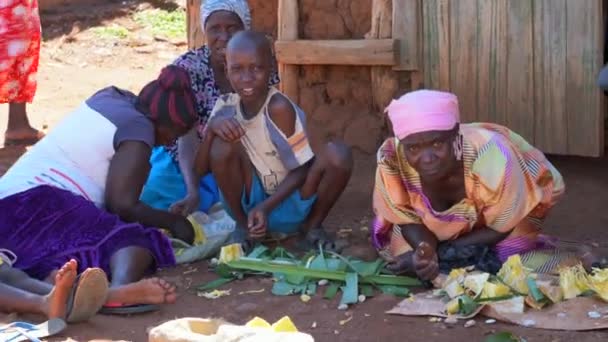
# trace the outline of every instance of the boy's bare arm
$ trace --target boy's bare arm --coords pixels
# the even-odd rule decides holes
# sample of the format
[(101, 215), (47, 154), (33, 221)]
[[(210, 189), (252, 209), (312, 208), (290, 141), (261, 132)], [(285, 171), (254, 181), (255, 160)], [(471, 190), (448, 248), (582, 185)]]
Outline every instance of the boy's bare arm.
[[(277, 206), (286, 198), (292, 194), (295, 190), (300, 188), (304, 185), (309, 169), (312, 164), (312, 160), (307, 163), (289, 172), (285, 179), (279, 184), (275, 192), (261, 204), (265, 212), (269, 212)], [(290, 101), (281, 94), (275, 94), (270, 101), (268, 109), (270, 118), (281, 131), (288, 137), (292, 136), (295, 132), (296, 120), (296, 113), (294, 108)]]

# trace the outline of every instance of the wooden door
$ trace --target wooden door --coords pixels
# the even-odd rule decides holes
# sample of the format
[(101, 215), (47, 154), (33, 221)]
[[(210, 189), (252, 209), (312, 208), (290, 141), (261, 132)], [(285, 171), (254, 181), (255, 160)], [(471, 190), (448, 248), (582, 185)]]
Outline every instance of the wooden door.
[(604, 114), (603, 95), (596, 85), (596, 80), (603, 63), (603, 33), (602, 0), (422, 0), (424, 87), (454, 91), (459, 97), (463, 122), (487, 121), (506, 125), (547, 153), (588, 156), (599, 156), (603, 154)]

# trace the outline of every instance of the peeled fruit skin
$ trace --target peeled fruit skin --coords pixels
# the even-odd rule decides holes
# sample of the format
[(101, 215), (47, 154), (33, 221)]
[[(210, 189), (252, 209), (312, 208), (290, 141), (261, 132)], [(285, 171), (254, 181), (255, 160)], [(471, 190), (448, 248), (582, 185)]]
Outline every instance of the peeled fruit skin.
[(270, 328), (272, 327), (267, 321), (263, 319), (258, 317), (255, 317), (247, 323), (246, 324), (247, 327), (262, 328)]
[(240, 259), (243, 255), (244, 254), (241, 245), (242, 244), (236, 243), (234, 244), (227, 245), (221, 248), (220, 253), (219, 262), (222, 263), (228, 263), (232, 261)]
[(464, 294), (464, 288), (455, 280), (451, 280), (445, 285), (444, 290), (448, 295), (451, 298), (455, 298), (463, 294)]
[(448, 315), (458, 314), (460, 307), (458, 298), (452, 298), (446, 305), (446, 311)]
[(464, 284), (465, 288), (473, 293), (475, 297), (480, 296), (489, 278), (489, 273), (481, 273), (479, 274), (472, 274), (465, 277)]
[(507, 296), (511, 294), (511, 291), (509, 287), (503, 284), (495, 284), (490, 282), (486, 282), (484, 286), (481, 298), (495, 298)]
[(273, 324), (272, 323), (272, 327), (273, 331), (278, 332), (298, 332), (298, 331), (295, 325), (288, 316), (285, 316)]
[(559, 283), (564, 295), (564, 299), (570, 299), (574, 298), (578, 296), (584, 292), (590, 289), (590, 283), (589, 278), (586, 272), (581, 264), (560, 270)]
[(519, 255), (516, 254), (509, 257), (497, 274), (500, 279), (506, 284), (518, 292), (527, 295), (529, 291), (526, 280), (527, 274), (527, 270), (524, 268)]

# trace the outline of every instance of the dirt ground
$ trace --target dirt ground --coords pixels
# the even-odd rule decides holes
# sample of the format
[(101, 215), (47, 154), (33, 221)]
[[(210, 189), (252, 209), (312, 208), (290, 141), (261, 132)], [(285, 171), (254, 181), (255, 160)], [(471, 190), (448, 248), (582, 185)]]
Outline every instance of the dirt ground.
[[(387, 341), (470, 340), (479, 341), (492, 332), (509, 331), (530, 341), (596, 341), (608, 338), (607, 332), (589, 332), (581, 333), (537, 330), (501, 324), (486, 325), (481, 318), (473, 328), (429, 322), (427, 318), (408, 318), (383, 314), (400, 300), (385, 295), (372, 298), (346, 312), (336, 310), (338, 302), (324, 300), (318, 296), (308, 303), (303, 303), (296, 297), (278, 297), (269, 294), (271, 279), (248, 279), (226, 285), (233, 290), (230, 296), (215, 300), (209, 300), (195, 296), (195, 287), (216, 277), (209, 272), (206, 261), (194, 264), (160, 272), (162, 276), (178, 285), (180, 295), (176, 304), (166, 306), (156, 313), (130, 317), (97, 316), (87, 323), (70, 326), (61, 336), (50, 341), (76, 340), (83, 341), (95, 339), (138, 341), (146, 341), (148, 329), (165, 321), (179, 317), (220, 317), (234, 323), (244, 323), (256, 315), (272, 321), (288, 314), (300, 329), (313, 335), (317, 341)], [(186, 49), (185, 41), (159, 41), (142, 30), (130, 19), (131, 11), (149, 7), (148, 3), (128, 1), (120, 3), (108, 2), (103, 5), (85, 8), (61, 8), (42, 16), (45, 41), (42, 47), (38, 94), (33, 104), (29, 107), (30, 117), (36, 127), (52, 126), (64, 115), (99, 88), (112, 84), (137, 91), (145, 82), (155, 78), (160, 68)], [(567, 195), (556, 208), (546, 224), (546, 232), (570, 239), (595, 241), (601, 244), (607, 244), (608, 212), (604, 206), (608, 201), (608, 159), (593, 159), (550, 157), (565, 177), (568, 188)], [(345, 193), (333, 211), (326, 225), (334, 229), (351, 228), (353, 232), (350, 237), (352, 245), (347, 252), (363, 257), (373, 257), (366, 232), (360, 228), (366, 226), (371, 215), (370, 196), (373, 184), (374, 156), (357, 153), (355, 172)], [(120, 41), (100, 39), (89, 28), (118, 23), (134, 31), (133, 37)], [(22, 151), (2, 148), (0, 152), (0, 175), (4, 172)], [(1, 108), (0, 133), (5, 130), (6, 108)], [(240, 291), (265, 289), (263, 293), (239, 295)], [(354, 318), (343, 326), (338, 323), (350, 314)], [(0, 322), (8, 317), (0, 315)]]

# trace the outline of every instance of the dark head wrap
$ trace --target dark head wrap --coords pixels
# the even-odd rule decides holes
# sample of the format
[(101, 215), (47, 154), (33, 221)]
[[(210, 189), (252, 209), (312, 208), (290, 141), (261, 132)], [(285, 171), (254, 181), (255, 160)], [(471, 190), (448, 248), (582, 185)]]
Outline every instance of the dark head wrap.
[(164, 68), (157, 79), (147, 84), (141, 91), (138, 96), (138, 105), (150, 119), (161, 124), (168, 124), (177, 126), (188, 129), (196, 123), (197, 118), (196, 101), (191, 86), (191, 82), (188, 72), (177, 66), (171, 65)]

